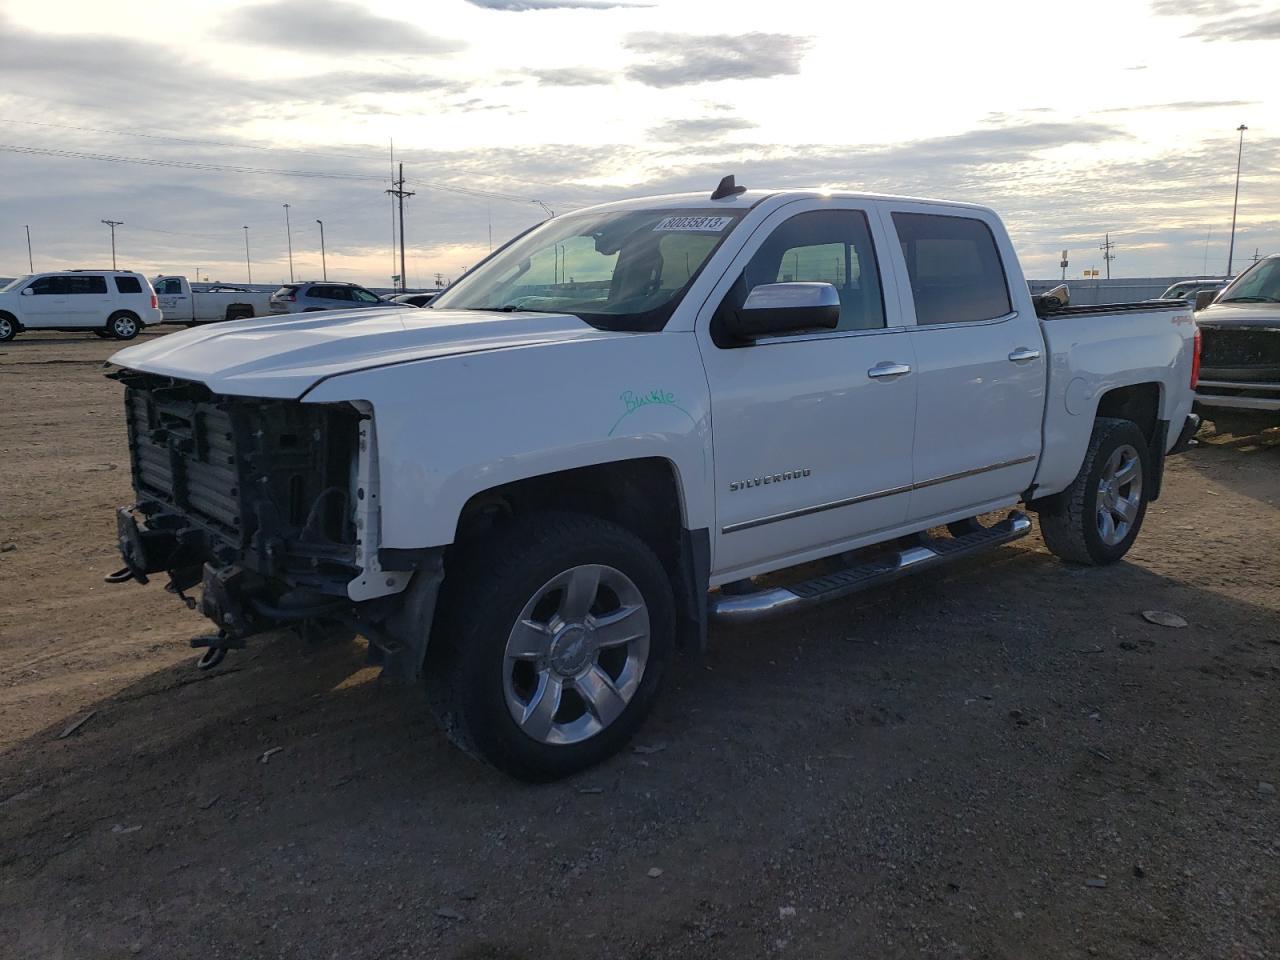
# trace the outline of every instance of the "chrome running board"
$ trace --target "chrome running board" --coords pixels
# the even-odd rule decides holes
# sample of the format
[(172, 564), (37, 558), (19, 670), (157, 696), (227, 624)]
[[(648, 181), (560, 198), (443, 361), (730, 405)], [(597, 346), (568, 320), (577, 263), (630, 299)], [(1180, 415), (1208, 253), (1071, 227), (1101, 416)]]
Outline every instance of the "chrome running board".
[(738, 593), (717, 592), (710, 597), (710, 613), (712, 618), (722, 622), (740, 623), (751, 622), (789, 613), (871, 588), (921, 570), (977, 553), (1026, 536), (1032, 527), (1030, 519), (1020, 511), (1013, 511), (1005, 520), (986, 528), (977, 525), (974, 531), (957, 537), (928, 538), (894, 553), (831, 573), (786, 586)]

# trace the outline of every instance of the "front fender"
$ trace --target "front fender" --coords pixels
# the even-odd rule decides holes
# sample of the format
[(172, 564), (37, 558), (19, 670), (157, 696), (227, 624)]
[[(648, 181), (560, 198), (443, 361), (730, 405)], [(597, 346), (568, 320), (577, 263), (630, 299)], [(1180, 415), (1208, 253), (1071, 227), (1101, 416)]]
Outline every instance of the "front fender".
[(441, 546), (452, 542), (462, 508), (474, 494), (508, 483), (573, 468), (639, 458), (662, 457), (674, 466), (680, 489), (686, 528), (712, 526), (709, 398), (707, 384), (692, 334), (665, 332), (506, 349), (419, 361), (340, 375), (322, 382), (302, 398), (307, 402), (366, 401), (373, 406), (380, 468), (381, 547), (399, 549)]

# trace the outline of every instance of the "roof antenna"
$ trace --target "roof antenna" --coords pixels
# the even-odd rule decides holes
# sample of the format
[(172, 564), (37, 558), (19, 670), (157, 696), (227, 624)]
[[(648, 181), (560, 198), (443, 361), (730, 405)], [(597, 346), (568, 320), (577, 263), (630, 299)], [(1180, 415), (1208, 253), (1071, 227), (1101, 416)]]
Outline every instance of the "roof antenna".
[(722, 178), (722, 179), (710, 198), (712, 200), (719, 200), (734, 196), (745, 192), (747, 187), (735, 185), (735, 178), (732, 174)]

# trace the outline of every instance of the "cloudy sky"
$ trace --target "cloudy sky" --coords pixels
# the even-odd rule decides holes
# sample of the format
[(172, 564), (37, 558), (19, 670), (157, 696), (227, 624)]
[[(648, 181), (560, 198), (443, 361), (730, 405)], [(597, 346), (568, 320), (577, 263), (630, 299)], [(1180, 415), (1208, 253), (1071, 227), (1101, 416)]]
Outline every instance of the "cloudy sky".
[(388, 286), (392, 272), (391, 145), (415, 195), (406, 202), (409, 283), (422, 287), (471, 265), (494, 244), (545, 216), (608, 199), (710, 187), (729, 171), (751, 187), (811, 186), (964, 199), (992, 204), (1004, 215), (1031, 277), (1057, 276), (1061, 248), (1070, 249), (1070, 277), (1099, 266), (1104, 232), (1117, 244), (1114, 276), (1188, 275), (1225, 270), (1239, 124), (1246, 123), (1236, 261), (1280, 249), (1280, 3), (1245, 0), (996, 0), (869, 4), (813, 0), (753, 5), (736, 0), (281, 0), (252, 2), (0, 0), (0, 277), (27, 272), (26, 225), (30, 225), (37, 270), (109, 263), (108, 219), (116, 219), (121, 266), (243, 282), (246, 226), (255, 283), (288, 278), (284, 203), (290, 204), (295, 275), (320, 275), (319, 225), (324, 220), (330, 277)]

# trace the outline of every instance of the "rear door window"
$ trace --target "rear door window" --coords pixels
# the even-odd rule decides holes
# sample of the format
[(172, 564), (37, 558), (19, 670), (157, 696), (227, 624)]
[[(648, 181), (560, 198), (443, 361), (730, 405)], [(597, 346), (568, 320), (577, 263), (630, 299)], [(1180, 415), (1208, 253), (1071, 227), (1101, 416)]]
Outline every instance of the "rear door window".
[(117, 291), (122, 294), (138, 294), (142, 292), (141, 285), (138, 278), (130, 276), (118, 276), (114, 278)]
[(73, 295), (103, 295), (107, 293), (106, 277), (99, 275), (74, 275), (66, 278), (69, 293)]
[(976, 218), (933, 214), (893, 213), (892, 217), (906, 262), (915, 305), (917, 325), (926, 325), (971, 322), (995, 319), (1011, 313), (1012, 307), (1002, 261), (993, 235), (987, 224)]

